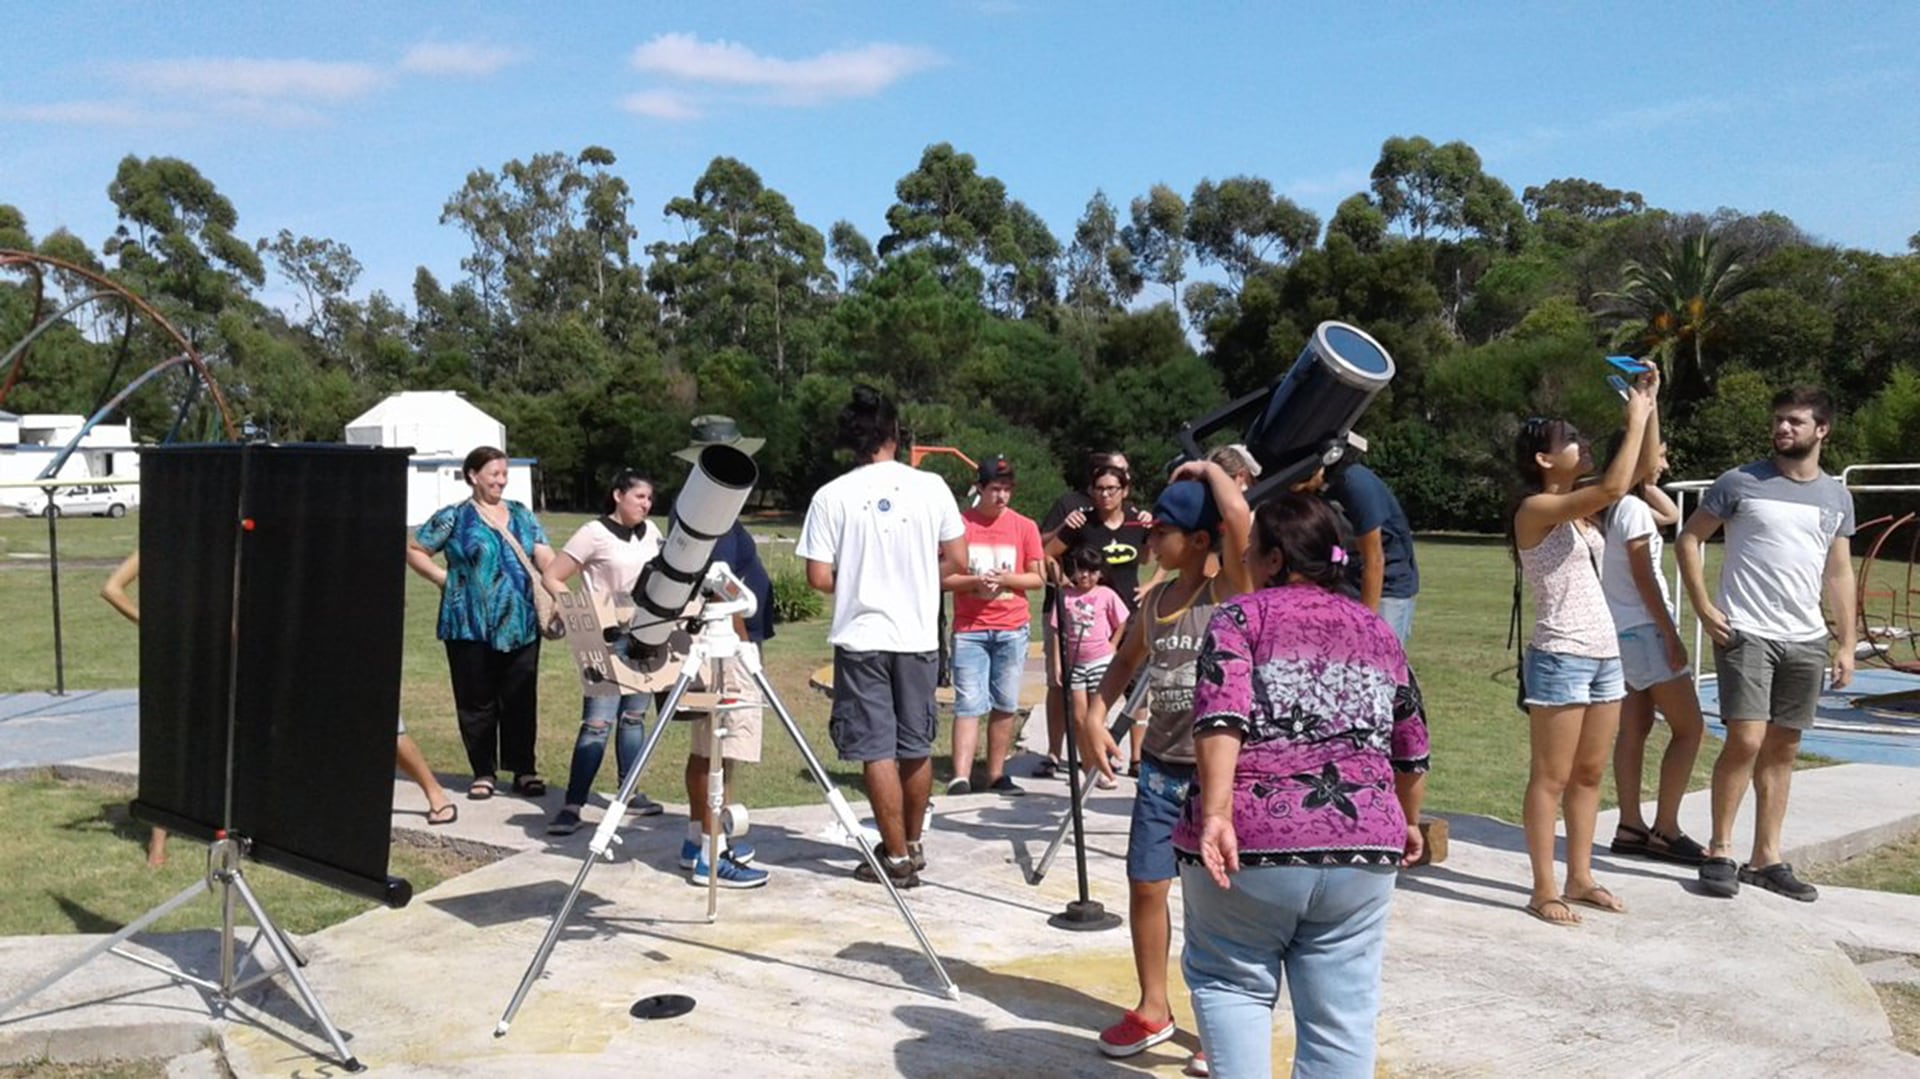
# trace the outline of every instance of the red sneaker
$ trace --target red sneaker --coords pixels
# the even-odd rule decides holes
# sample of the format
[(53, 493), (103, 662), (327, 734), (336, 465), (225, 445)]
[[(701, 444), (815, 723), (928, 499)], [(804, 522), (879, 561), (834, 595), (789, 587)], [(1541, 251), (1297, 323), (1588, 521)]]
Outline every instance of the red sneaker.
[(1121, 1021), (1103, 1030), (1099, 1038), (1099, 1048), (1106, 1056), (1118, 1058), (1134, 1055), (1171, 1038), (1176, 1032), (1175, 1024), (1169, 1019), (1157, 1027), (1149, 1023), (1133, 1010), (1124, 1011)]

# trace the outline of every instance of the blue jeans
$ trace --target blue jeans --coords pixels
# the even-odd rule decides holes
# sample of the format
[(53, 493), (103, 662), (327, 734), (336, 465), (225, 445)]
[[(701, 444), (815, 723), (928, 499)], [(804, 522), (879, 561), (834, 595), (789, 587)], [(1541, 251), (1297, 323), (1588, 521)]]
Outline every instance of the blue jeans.
[[(571, 762), (564, 805), (584, 807), (591, 792), (591, 786), (603, 762), (610, 730), (616, 732), (617, 783), (638, 760), (644, 747), (646, 734), (645, 719), (651, 696), (646, 692), (617, 696), (583, 696), (582, 720)], [(609, 651), (620, 656), (626, 655), (627, 639), (623, 634), (619, 641), (609, 645)]]
[(1232, 876), (1232, 889), (1220, 890), (1201, 866), (1181, 865), (1186, 937), (1182, 965), (1213, 1077), (1270, 1076), (1273, 1013), (1284, 973), (1294, 1014), (1296, 1039), (1294, 1075), (1326, 1079), (1370, 1079), (1374, 1070), (1375, 1037), (1387, 919), (1397, 875), (1392, 867), (1247, 867)]
[(1031, 639), (1029, 627), (1023, 626), (1015, 630), (981, 630), (957, 632), (953, 635), (952, 676), (955, 693), (954, 716), (964, 718), (978, 718), (992, 713), (1011, 714), (1018, 711), (1020, 687)]
[(1415, 604), (1415, 597), (1388, 597), (1384, 596), (1380, 598), (1379, 616), (1386, 621), (1403, 648), (1407, 643), (1412, 629)]

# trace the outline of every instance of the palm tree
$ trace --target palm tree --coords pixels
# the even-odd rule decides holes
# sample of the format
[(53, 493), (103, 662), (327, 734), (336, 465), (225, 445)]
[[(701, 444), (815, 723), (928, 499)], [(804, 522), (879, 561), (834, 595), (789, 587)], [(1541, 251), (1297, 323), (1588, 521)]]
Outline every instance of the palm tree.
[(1706, 342), (1718, 332), (1734, 299), (1763, 283), (1742, 261), (1740, 250), (1726, 246), (1707, 229), (1682, 236), (1644, 261), (1629, 262), (1622, 269), (1622, 288), (1599, 296), (1612, 302), (1613, 313), (1622, 320), (1615, 339), (1616, 347), (1635, 346), (1662, 359), (1676, 390), (1685, 399), (1711, 391), (1713, 373), (1706, 364)]

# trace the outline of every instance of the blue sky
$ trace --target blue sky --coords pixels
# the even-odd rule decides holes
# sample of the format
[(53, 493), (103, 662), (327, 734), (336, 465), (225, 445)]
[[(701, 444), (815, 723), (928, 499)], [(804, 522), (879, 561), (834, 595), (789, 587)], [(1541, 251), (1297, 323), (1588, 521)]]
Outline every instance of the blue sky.
[(641, 245), (676, 233), (659, 214), (719, 154), (743, 159), (820, 231), (844, 217), (877, 242), (895, 183), (930, 142), (951, 141), (1044, 217), (1064, 240), (1096, 187), (1122, 205), (1160, 181), (1185, 194), (1200, 178), (1257, 174), (1325, 218), (1365, 181), (1383, 139), (1396, 134), (1467, 140), (1513, 189), (1575, 175), (1642, 192), (1651, 204), (1681, 210), (1777, 210), (1832, 243), (1897, 254), (1920, 226), (1919, 4), (1323, 4), (1042, 3), (1035, 0), (926, 0), (914, 3), (239, 4), (32, 4), (6, 16), (14, 46), (0, 72), (0, 200), (20, 207), (37, 236), (64, 225), (97, 247), (115, 224), (105, 190), (122, 155), (174, 155), (192, 162), (236, 204), (242, 237), (270, 236), (282, 228), (347, 243), (367, 268), (361, 284), (407, 302), (416, 265), (454, 282), (466, 240), (437, 217), (468, 171), (547, 151), (606, 145), (633, 190)]

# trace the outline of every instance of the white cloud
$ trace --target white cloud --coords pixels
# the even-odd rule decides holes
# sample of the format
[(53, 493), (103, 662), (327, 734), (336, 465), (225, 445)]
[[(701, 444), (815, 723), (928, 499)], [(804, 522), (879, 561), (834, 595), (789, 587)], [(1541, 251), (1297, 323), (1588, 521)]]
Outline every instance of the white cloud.
[(635, 69), (692, 82), (773, 90), (777, 100), (789, 104), (812, 104), (834, 99), (872, 96), (902, 78), (942, 63), (940, 56), (926, 49), (877, 42), (848, 50), (827, 52), (796, 60), (764, 56), (743, 45), (725, 41), (704, 42), (692, 34), (672, 33), (659, 35), (635, 49), (631, 63)]
[(628, 94), (621, 102), (621, 107), (628, 112), (657, 119), (672, 121), (688, 121), (701, 118), (703, 114), (696, 104), (684, 95), (671, 90), (655, 90)]
[(1645, 133), (1673, 126), (1693, 123), (1731, 112), (1734, 106), (1731, 101), (1715, 97), (1697, 96), (1667, 103), (1623, 110), (1601, 118), (1597, 125), (1599, 131), (1613, 133)]
[(401, 70), (415, 74), (483, 77), (494, 74), (518, 59), (518, 54), (512, 49), (475, 43), (421, 43), (410, 48), (400, 62)]
[(118, 67), (119, 76), (132, 87), (148, 92), (198, 98), (275, 99), (335, 103), (361, 98), (385, 84), (386, 76), (374, 65), (358, 62), (339, 62), (291, 59), (201, 58), (127, 63)]
[(105, 127), (149, 127), (178, 125), (188, 119), (181, 114), (151, 110), (130, 102), (99, 100), (77, 100), (71, 101), (5, 106), (0, 108), (0, 117), (24, 122), (76, 126)]
[(1371, 175), (1369, 167), (1349, 167), (1327, 174), (1296, 179), (1288, 183), (1284, 190), (1291, 195), (1310, 198), (1338, 195), (1347, 195), (1368, 189)]

